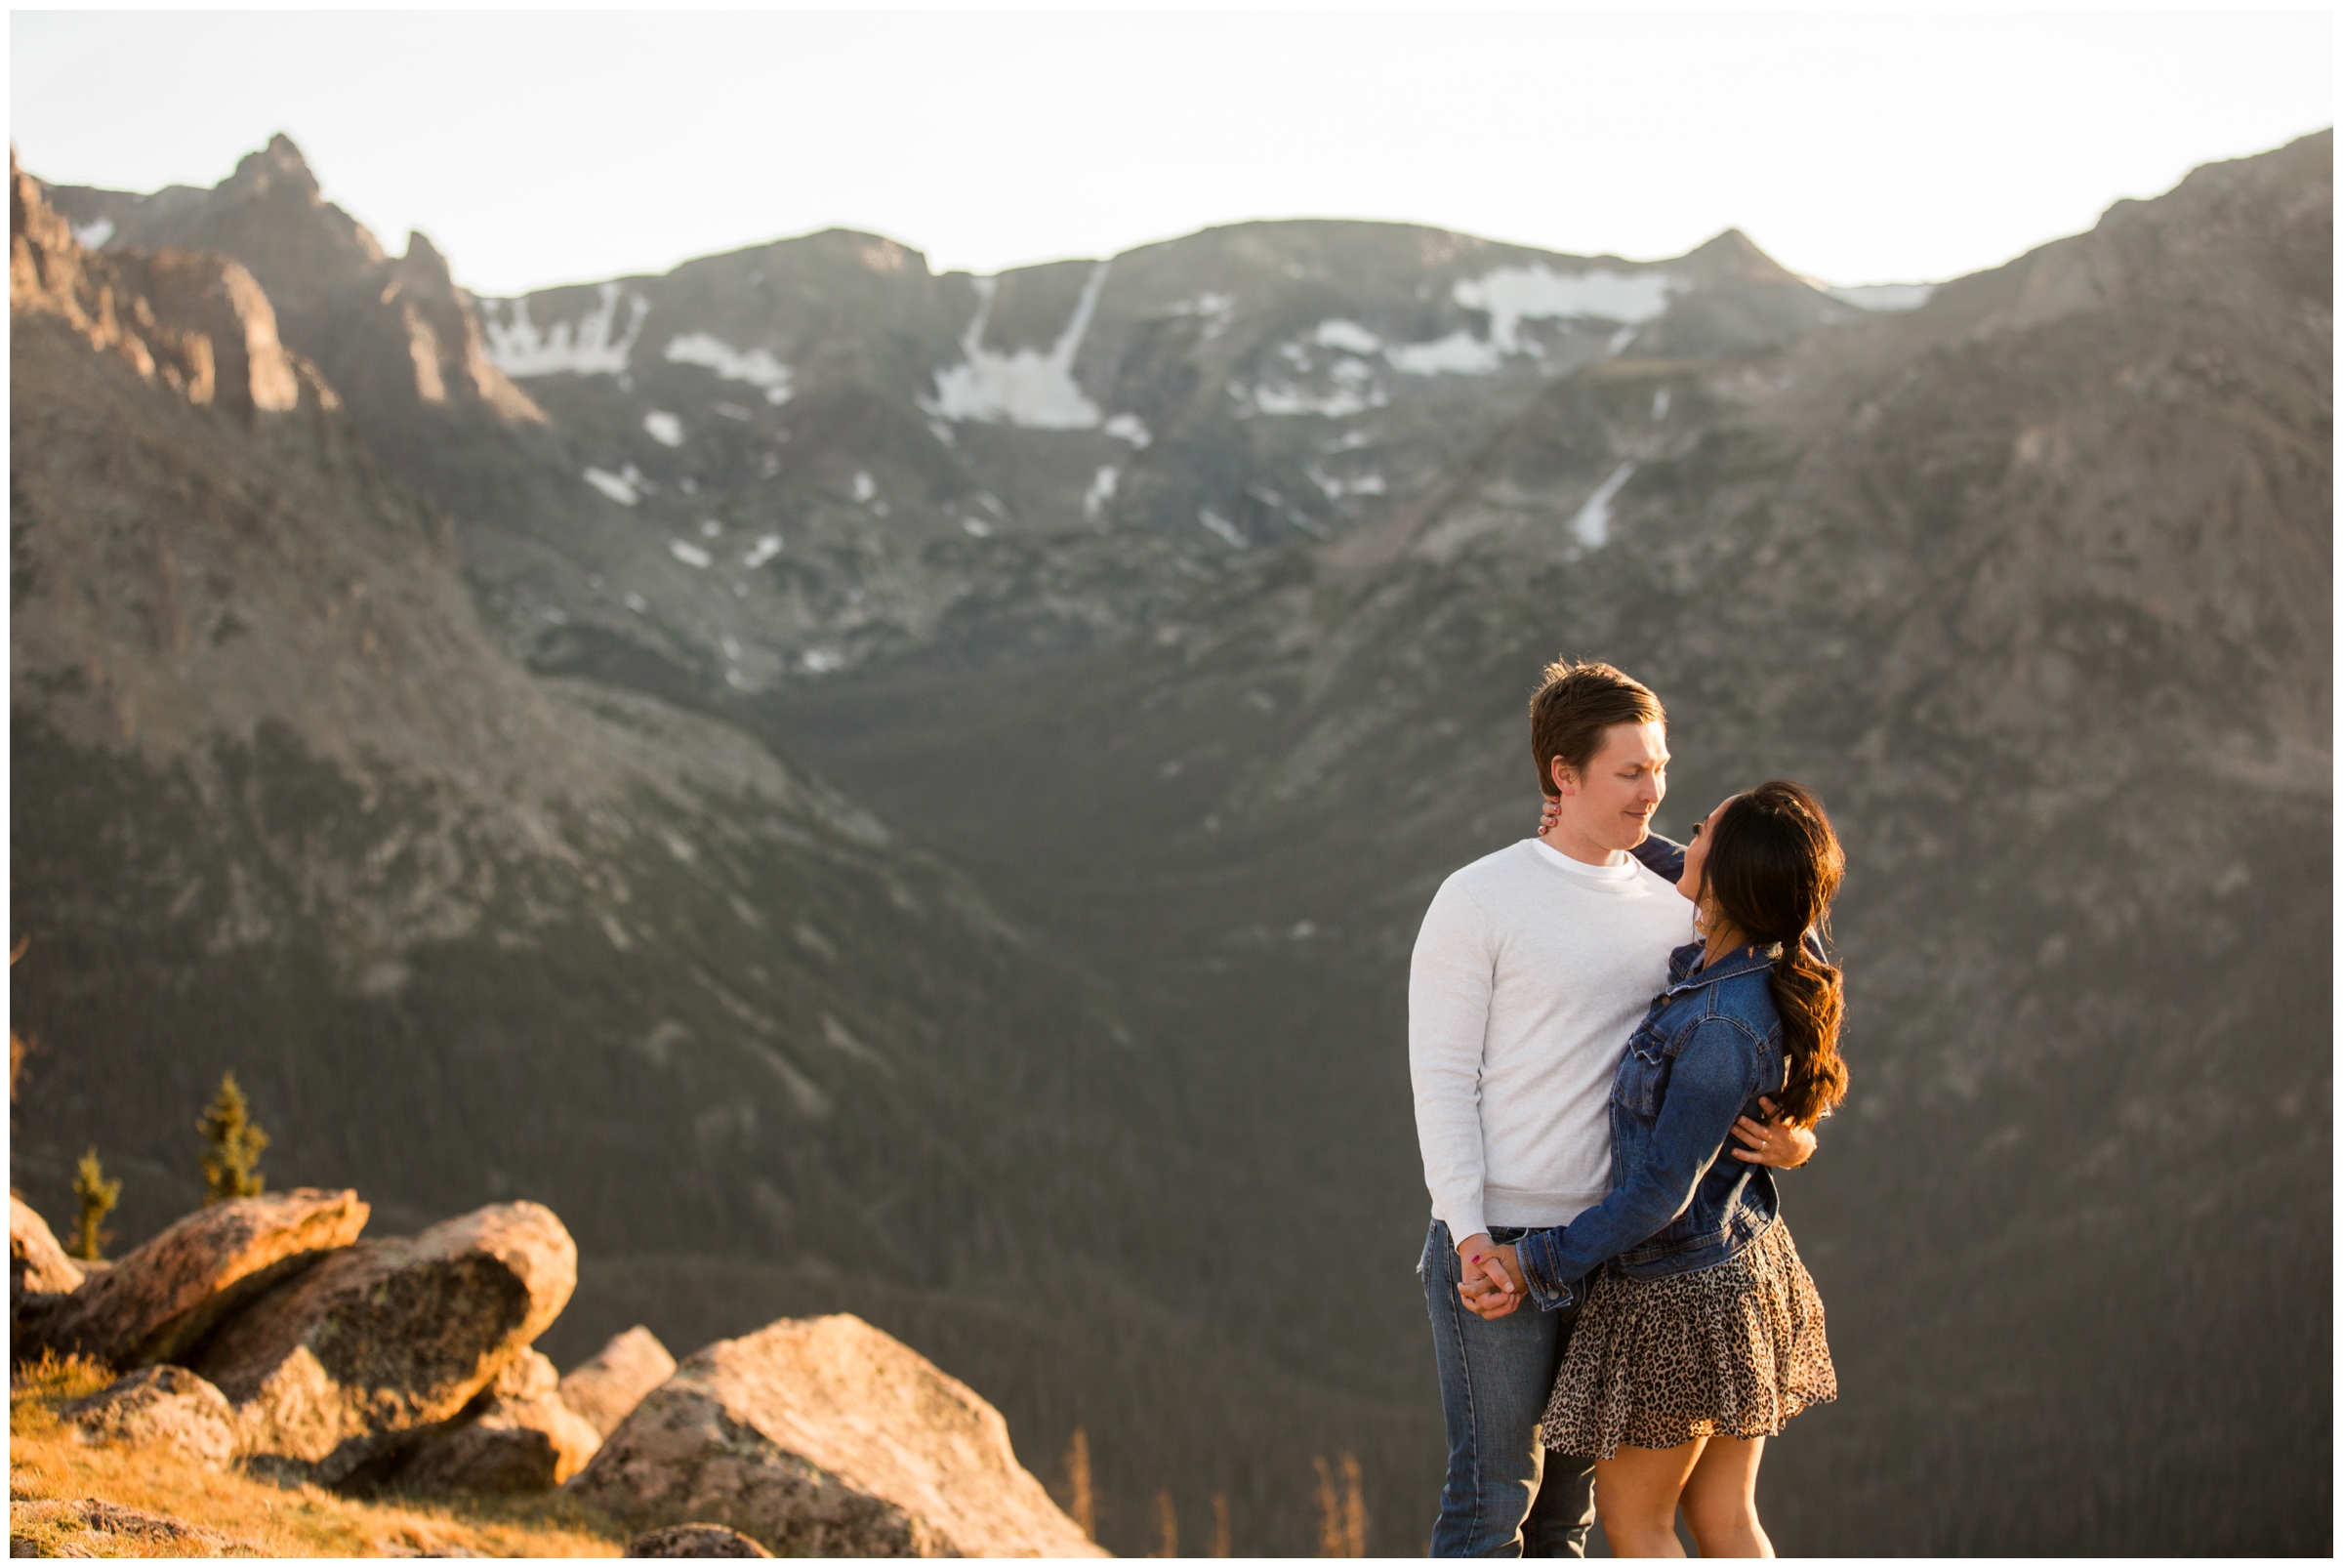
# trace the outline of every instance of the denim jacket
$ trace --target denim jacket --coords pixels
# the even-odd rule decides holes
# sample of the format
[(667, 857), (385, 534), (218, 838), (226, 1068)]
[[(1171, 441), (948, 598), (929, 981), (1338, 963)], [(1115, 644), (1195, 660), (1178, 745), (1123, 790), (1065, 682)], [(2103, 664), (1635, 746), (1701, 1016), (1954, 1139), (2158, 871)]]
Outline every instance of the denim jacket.
[(1724, 1151), (1737, 1116), (1762, 1117), (1757, 1098), (1780, 1093), (1787, 1078), (1780, 1024), (1768, 984), (1775, 949), (1746, 948), (1701, 970), (1702, 944), (1694, 942), (1671, 953), (1666, 990), (1654, 1001), (1622, 1055), (1611, 1095), (1612, 1189), (1604, 1201), (1564, 1226), (1531, 1231), (1517, 1245), (1520, 1265), (1533, 1300), (1548, 1311), (1573, 1304), (1577, 1284), (1604, 1263), (1632, 1278), (1652, 1279), (1710, 1266), (1736, 1255), (1774, 1221), (1779, 1199), (1769, 1169), (1735, 1159)]

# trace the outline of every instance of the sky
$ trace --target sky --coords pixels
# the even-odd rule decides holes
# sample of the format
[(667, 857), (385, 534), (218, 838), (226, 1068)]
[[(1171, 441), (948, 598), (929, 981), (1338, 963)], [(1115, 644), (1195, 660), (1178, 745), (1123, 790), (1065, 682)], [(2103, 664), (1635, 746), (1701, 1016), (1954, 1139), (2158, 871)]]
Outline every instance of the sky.
[(23, 167), (48, 181), (134, 189), (217, 183), (278, 130), (293, 136), (332, 198), (399, 251), (410, 227), (430, 233), (466, 285), (489, 295), (665, 268), (688, 258), (841, 225), (880, 232), (923, 250), (937, 271), (1106, 255), (1219, 223), (1279, 216), (1412, 221), (1578, 254), (1664, 259), (1737, 226), (1789, 268), (1834, 283), (1934, 281), (1989, 267), (2091, 224), (2114, 199), (2158, 195), (2199, 163), (2261, 151), (2332, 123), (2334, 50), (2328, 12), (1340, 11), (1295, 12), (632, 12), (12, 13), (10, 131)]

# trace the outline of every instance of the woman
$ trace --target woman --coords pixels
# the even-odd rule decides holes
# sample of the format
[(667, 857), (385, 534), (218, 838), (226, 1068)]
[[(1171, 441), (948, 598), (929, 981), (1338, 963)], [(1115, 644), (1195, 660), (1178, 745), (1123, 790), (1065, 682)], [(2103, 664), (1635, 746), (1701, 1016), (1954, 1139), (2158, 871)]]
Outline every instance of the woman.
[(1843, 873), (1843, 856), (1820, 801), (1802, 786), (1778, 780), (1728, 800), (1694, 830), (1678, 887), (1696, 905), (1695, 928), (1705, 939), (1672, 954), (1667, 985), (1630, 1040), (1613, 1081), (1613, 1191), (1566, 1226), (1532, 1232), (1496, 1255), (1541, 1307), (1558, 1310), (1587, 1293), (1541, 1428), (1548, 1448), (1597, 1456), (1596, 1508), (1618, 1555), (1682, 1556), (1672, 1526), (1679, 1504), (1703, 1556), (1774, 1555), (1754, 1510), (1754, 1484), (1765, 1439), (1802, 1409), (1836, 1397), (1821, 1302), (1782, 1221), (1770, 1170), (1719, 1157), (1735, 1128), (1779, 1116), (1807, 1127), (1843, 1098), (1847, 1074), (1836, 1051), (1842, 1005), (1839, 971), (1823, 962), (1816, 941)]

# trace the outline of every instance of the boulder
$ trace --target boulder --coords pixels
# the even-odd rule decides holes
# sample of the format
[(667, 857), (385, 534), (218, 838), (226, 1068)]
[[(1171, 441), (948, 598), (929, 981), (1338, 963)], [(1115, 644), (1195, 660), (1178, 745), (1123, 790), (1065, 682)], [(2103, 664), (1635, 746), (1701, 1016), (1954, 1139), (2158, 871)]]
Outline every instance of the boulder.
[(72, 1292), (84, 1282), (84, 1270), (66, 1256), (48, 1225), (37, 1213), (11, 1192), (11, 1317), (29, 1295), (52, 1295)]
[(212, 1469), (226, 1468), (235, 1450), (233, 1414), (222, 1391), (193, 1372), (176, 1366), (154, 1366), (125, 1376), (96, 1393), (62, 1407), (60, 1419), (75, 1427), (86, 1442), (140, 1445), (166, 1443), (179, 1447)]
[(677, 1364), (664, 1345), (647, 1329), (638, 1325), (611, 1339), (596, 1355), (560, 1379), (559, 1391), (563, 1403), (593, 1425), (598, 1434), (606, 1438), (646, 1394), (674, 1374)]
[(639, 1403), (568, 1488), (634, 1530), (704, 1520), (739, 1529), (778, 1555), (1103, 1556), (1017, 1462), (1001, 1415), (975, 1393), (907, 1347), (852, 1315), (779, 1321), (753, 1335), (704, 1347)]
[(725, 1526), (695, 1522), (649, 1531), (637, 1536), (629, 1545), (624, 1555), (635, 1558), (769, 1558), (773, 1555), (752, 1539)]
[(562, 1402), (555, 1367), (539, 1352), (527, 1348), (504, 1368), (449, 1430), (428, 1439), (403, 1462), (394, 1475), (397, 1486), (413, 1491), (485, 1494), (547, 1491), (578, 1472), (599, 1447), (602, 1435)]
[(218, 1203), (189, 1214), (86, 1281), (42, 1328), (42, 1341), (63, 1352), (83, 1352), (124, 1370), (181, 1357), (227, 1315), (358, 1238), (370, 1211), (354, 1192), (305, 1188)]
[(332, 1485), (381, 1467), (461, 1411), (557, 1316), (575, 1287), (576, 1246), (556, 1217), (540, 1205), (522, 1202), (486, 1208), (405, 1238), (365, 1241), (336, 1253), (227, 1320), (198, 1351), (194, 1367), (218, 1385), (236, 1411), (239, 1447), (272, 1468)]

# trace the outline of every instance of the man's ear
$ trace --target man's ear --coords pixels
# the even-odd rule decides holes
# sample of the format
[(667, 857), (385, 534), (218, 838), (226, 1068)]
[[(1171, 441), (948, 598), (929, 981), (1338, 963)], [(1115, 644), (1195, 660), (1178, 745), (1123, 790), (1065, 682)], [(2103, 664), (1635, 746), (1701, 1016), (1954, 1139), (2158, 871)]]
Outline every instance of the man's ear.
[(1562, 757), (1556, 756), (1549, 761), (1549, 775), (1558, 794), (1566, 797), (1575, 796), (1579, 782), (1576, 774), (1568, 765)]

